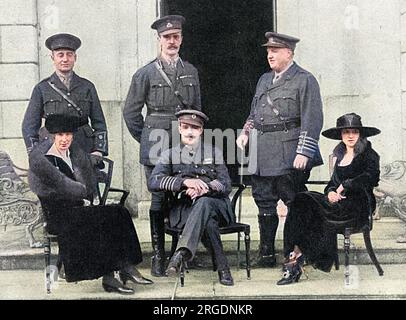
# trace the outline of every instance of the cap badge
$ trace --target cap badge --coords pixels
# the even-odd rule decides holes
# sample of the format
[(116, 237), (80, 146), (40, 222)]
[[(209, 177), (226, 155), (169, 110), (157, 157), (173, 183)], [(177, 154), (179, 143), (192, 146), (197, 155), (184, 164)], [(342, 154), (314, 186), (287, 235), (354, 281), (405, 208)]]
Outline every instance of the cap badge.
[(196, 115), (194, 113), (192, 116), (192, 119), (196, 119)]
[(168, 28), (172, 28), (173, 26), (173, 24), (169, 22), (168, 22), (166, 26)]

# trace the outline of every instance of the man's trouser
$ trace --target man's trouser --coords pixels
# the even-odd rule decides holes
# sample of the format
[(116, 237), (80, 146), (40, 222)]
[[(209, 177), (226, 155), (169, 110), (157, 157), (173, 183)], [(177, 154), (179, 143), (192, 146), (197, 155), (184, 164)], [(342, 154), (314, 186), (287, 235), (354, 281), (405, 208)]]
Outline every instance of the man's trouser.
[(277, 214), (277, 204), (280, 198), (284, 202), (287, 207), (289, 212), (290, 203), (294, 200), (296, 193), (307, 190), (305, 184), (309, 176), (309, 171), (304, 171), (293, 170), (289, 174), (278, 176), (264, 176), (252, 175), (252, 194), (259, 211), (258, 218), (260, 238), (258, 266), (273, 267), (276, 263), (275, 252), (275, 238), (279, 222), (279, 218)]
[[(165, 234), (164, 221), (165, 215), (164, 211), (165, 201), (165, 192), (151, 192), (151, 204), (149, 213), (150, 223), (151, 241), (154, 254), (153, 254), (151, 262), (151, 275), (159, 277), (165, 276)], [(154, 166), (144, 166), (145, 174), (147, 181), (151, 175)]]

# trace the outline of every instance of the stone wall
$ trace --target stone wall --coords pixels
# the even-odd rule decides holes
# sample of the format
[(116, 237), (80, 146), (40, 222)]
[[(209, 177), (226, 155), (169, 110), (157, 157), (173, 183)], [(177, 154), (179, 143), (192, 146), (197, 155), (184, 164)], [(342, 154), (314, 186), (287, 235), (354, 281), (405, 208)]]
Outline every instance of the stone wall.
[(155, 1), (147, 0), (126, 0), (110, 1), (88, 0), (65, 1), (55, 0), (0, 0), (0, 149), (6, 151), (17, 165), (28, 168), (28, 163), (24, 145), (21, 135), (21, 123), (34, 85), (41, 79), (48, 77), (54, 71), (49, 51), (44, 44), (46, 38), (55, 33), (64, 32), (75, 34), (82, 40), (82, 46), (77, 52), (78, 58), (74, 71), (93, 82), (97, 89), (106, 118), (109, 131), (110, 158), (115, 161), (113, 185), (127, 189), (131, 191), (129, 199), (127, 203), (133, 213), (146, 216), (143, 208), (139, 213), (140, 200), (148, 200), (149, 194), (145, 185), (143, 170), (138, 163), (138, 150), (139, 146), (129, 134), (122, 117), (122, 109), (133, 74), (138, 68), (154, 58), (157, 50), (155, 36), (150, 26), (157, 16), (157, 7)]
[(0, 115), (0, 149), (9, 153), (13, 160), (17, 165), (27, 167), (27, 158), (21, 132), (21, 123), (28, 101), (30, 97), (32, 88), (38, 81), (39, 77), (38, 54), (38, 30), (36, 0), (0, 0), (0, 7)]
[(400, 38), (401, 44), (400, 48), (401, 54), (401, 88), (402, 94), (401, 92), (402, 110), (402, 136), (403, 158), (401, 159), (406, 159), (406, 0), (401, 0), (400, 7)]
[[(131, 190), (129, 205), (133, 213), (147, 218), (149, 194), (146, 189), (142, 167), (138, 163), (139, 145), (131, 138), (123, 121), (121, 112), (133, 72), (156, 56), (157, 48), (154, 32), (149, 27), (157, 15), (157, 0), (119, 0), (115, 1), (85, 0), (66, 1), (56, 0), (0, 0), (0, 149), (6, 151), (17, 165), (24, 167), (29, 166), (21, 133), (21, 122), (34, 85), (52, 72), (52, 63), (43, 41), (53, 33), (64, 32), (73, 33), (82, 39), (83, 45), (78, 51), (78, 61), (74, 71), (95, 83), (108, 122), (110, 149), (110, 156), (115, 162), (115, 168), (113, 185)], [(365, 124), (382, 128), (382, 134), (370, 139), (385, 163), (406, 157), (406, 0), (330, 0), (278, 0), (278, 31), (298, 36), (301, 40), (297, 48), (295, 58), (299, 64), (311, 71), (320, 82), (325, 109), (325, 128), (333, 126), (337, 117), (345, 112), (354, 111), (362, 115)], [(323, 157), (327, 158), (336, 142), (321, 138)], [(314, 170), (314, 177), (326, 179), (328, 175), (327, 165)]]
[[(278, 2), (278, 31), (298, 36), (301, 40), (297, 47), (296, 56), (297, 62), (316, 76), (321, 86), (325, 115), (324, 128), (334, 127), (336, 118), (342, 114), (353, 111), (360, 114), (365, 125), (377, 126), (382, 130), (382, 134), (371, 139), (375, 149), (380, 153), (382, 164), (405, 158), (405, 139), (404, 124), (405, 110), (401, 102), (401, 90), (403, 91), (403, 105), (405, 106), (406, 81), (402, 81), (401, 89), (401, 79), (406, 79), (406, 54), (402, 54), (402, 69), (401, 65), (401, 39), (405, 40), (405, 29), (401, 34), (400, 21), (405, 22), (404, 8), (401, 16), (400, 0), (383, 1), (353, 0), (334, 0), (330, 1), (318, 0), (286, 0)], [(326, 160), (336, 142), (321, 137), (322, 154)], [(327, 166), (314, 171), (317, 176), (327, 177)], [(402, 1), (402, 7), (405, 8), (405, 1)], [(406, 50), (403, 42), (402, 52)]]

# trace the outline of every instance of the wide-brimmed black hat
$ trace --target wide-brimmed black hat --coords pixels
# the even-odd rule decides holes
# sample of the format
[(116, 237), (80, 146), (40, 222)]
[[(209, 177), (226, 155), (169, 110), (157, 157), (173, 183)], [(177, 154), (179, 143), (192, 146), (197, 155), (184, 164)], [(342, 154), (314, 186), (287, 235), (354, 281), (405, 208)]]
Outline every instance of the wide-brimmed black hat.
[(69, 50), (76, 51), (81, 45), (81, 40), (77, 37), (71, 34), (64, 33), (61, 33), (50, 36), (46, 41), (45, 44), (47, 48), (51, 50), (66, 49), (71, 49)]
[(343, 129), (359, 129), (361, 137), (368, 137), (376, 135), (382, 131), (374, 127), (366, 127), (362, 125), (361, 118), (360, 116), (354, 113), (348, 113), (338, 118), (336, 122), (336, 127), (328, 129), (322, 132), (322, 135), (328, 138), (341, 141), (342, 137), (341, 133)]
[(77, 130), (81, 124), (80, 122), (80, 118), (73, 116), (67, 116), (63, 115), (51, 114), (46, 118), (45, 123), (45, 127), (48, 131), (49, 133), (53, 134), (58, 133), (73, 132), (77, 131)]
[(206, 122), (210, 119), (202, 112), (197, 110), (191, 109), (185, 109), (175, 113), (175, 115), (178, 119), (181, 122), (199, 126), (203, 127), (205, 122)]

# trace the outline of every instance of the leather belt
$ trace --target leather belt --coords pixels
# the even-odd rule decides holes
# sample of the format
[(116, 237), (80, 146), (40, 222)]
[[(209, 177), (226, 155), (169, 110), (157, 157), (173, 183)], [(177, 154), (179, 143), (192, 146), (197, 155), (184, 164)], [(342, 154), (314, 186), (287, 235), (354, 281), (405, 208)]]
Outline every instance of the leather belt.
[(164, 113), (150, 113), (152, 114), (147, 114), (147, 116), (158, 117), (174, 117), (172, 118), (177, 119), (175, 115), (173, 114), (175, 113), (170, 114)]
[(301, 125), (300, 119), (296, 119), (298, 120), (293, 120), (272, 124), (260, 124), (256, 122), (254, 122), (254, 127), (258, 130), (262, 132), (267, 132), (286, 131), (298, 127)]

